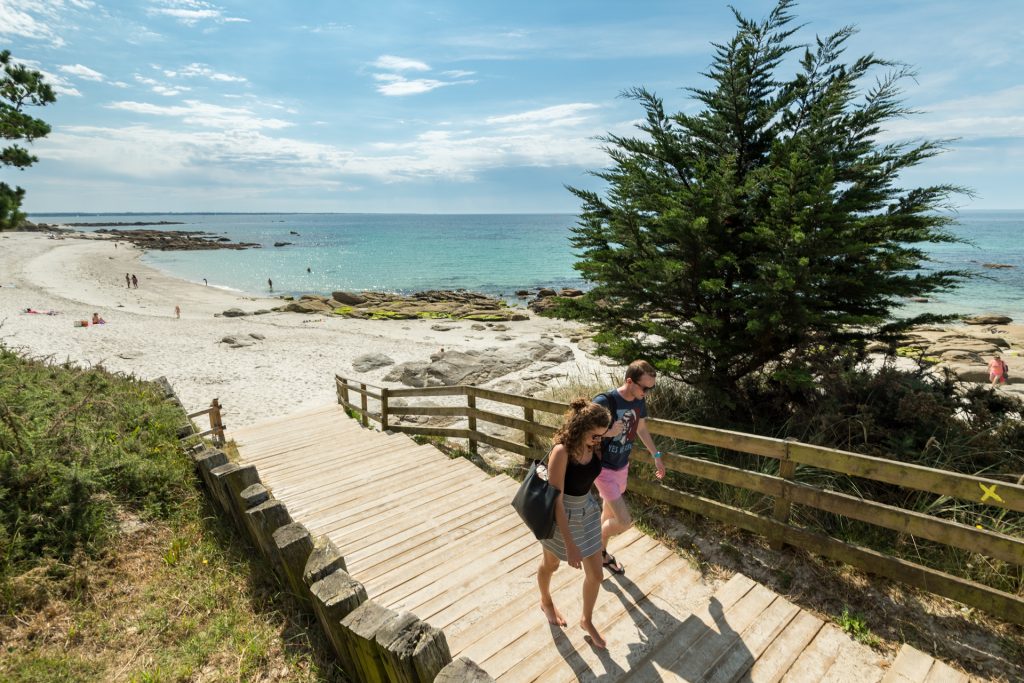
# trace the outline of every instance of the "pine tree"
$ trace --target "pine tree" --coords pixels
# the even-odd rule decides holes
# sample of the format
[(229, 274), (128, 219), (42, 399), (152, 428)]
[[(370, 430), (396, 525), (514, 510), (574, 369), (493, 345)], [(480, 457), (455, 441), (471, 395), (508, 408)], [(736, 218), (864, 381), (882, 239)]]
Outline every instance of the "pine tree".
[[(640, 87), (624, 94), (641, 104), (647, 114), (639, 137), (605, 136), (610, 167), (594, 174), (608, 183), (604, 194), (569, 188), (584, 204), (572, 240), (581, 255), (575, 267), (595, 288), (571, 307), (573, 315), (597, 324), (599, 350), (625, 363), (639, 356), (653, 361), (665, 373), (729, 401), (742, 379), (763, 372), (782, 382), (801, 384), (813, 379), (806, 360), (819, 353), (862, 347), (870, 339), (890, 340), (911, 325), (938, 320), (936, 316), (897, 317), (902, 300), (951, 289), (966, 275), (961, 271), (929, 269), (922, 244), (957, 241), (945, 228), (952, 219), (938, 212), (960, 188), (948, 185), (902, 189), (899, 174), (942, 152), (942, 142), (884, 143), (877, 139), (888, 121), (912, 113), (901, 103), (899, 84), (912, 74), (906, 67), (868, 55), (847, 64), (840, 61), (853, 29), (847, 26), (805, 48), (795, 76), (783, 81), (778, 74), (786, 56), (794, 51), (791, 0), (780, 0), (764, 22), (752, 22), (733, 9), (739, 28), (730, 42), (718, 45), (708, 74), (712, 87), (688, 90), (703, 107), (699, 114), (666, 114), (662, 99)], [(867, 88), (862, 83), (876, 72), (883, 72)]]
[[(50, 133), (50, 126), (43, 121), (30, 116), (22, 110), (27, 106), (43, 106), (56, 102), (56, 97), (50, 85), (44, 82), (43, 75), (22, 65), (12, 63), (10, 50), (3, 50), (0, 54), (0, 64), (3, 68), (3, 75), (0, 79), (0, 140), (23, 140), (29, 143)], [(25, 192), (21, 187), (13, 187), (0, 181), (0, 230), (15, 228), (26, 218), (20, 209)], [(0, 166), (24, 169), (39, 160), (19, 144), (11, 144), (0, 149)]]

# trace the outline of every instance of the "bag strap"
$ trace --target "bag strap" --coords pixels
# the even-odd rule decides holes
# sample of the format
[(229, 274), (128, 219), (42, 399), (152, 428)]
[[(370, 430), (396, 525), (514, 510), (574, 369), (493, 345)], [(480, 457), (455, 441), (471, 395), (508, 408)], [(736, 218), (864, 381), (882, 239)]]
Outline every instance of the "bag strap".
[(598, 397), (603, 397), (607, 400), (612, 415), (613, 423), (615, 420), (617, 411), (618, 403), (614, 395), (615, 390), (613, 389), (598, 395)]

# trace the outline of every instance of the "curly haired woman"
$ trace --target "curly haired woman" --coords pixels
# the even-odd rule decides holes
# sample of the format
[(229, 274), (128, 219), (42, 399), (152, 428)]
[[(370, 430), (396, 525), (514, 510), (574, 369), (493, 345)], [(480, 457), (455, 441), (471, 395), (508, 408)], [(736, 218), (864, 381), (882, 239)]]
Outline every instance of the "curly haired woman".
[(567, 561), (570, 567), (584, 570), (583, 605), (580, 625), (586, 632), (586, 638), (595, 648), (606, 649), (606, 643), (592, 621), (593, 611), (602, 578), (601, 504), (590, 495), (591, 486), (601, 470), (601, 439), (612, 423), (611, 415), (607, 409), (585, 398), (576, 398), (572, 403), (553, 439), (555, 444), (548, 458), (548, 483), (561, 492), (555, 506), (556, 530), (551, 538), (542, 540), (543, 554), (537, 574), (541, 608), (551, 625), (566, 626), (566, 620), (554, 605), (550, 591), (551, 578), (561, 561)]

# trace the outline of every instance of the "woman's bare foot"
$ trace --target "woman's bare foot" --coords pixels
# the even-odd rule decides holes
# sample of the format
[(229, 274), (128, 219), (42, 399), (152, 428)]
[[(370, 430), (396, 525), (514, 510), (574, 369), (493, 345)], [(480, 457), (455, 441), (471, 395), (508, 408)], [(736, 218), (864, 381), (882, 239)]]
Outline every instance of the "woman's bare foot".
[(567, 625), (567, 623), (565, 619), (553, 604), (547, 605), (541, 602), (540, 606), (550, 624), (563, 627)]
[(607, 649), (605, 641), (592, 622), (585, 620), (581, 620), (580, 625), (586, 632), (585, 640), (596, 648), (603, 650)]

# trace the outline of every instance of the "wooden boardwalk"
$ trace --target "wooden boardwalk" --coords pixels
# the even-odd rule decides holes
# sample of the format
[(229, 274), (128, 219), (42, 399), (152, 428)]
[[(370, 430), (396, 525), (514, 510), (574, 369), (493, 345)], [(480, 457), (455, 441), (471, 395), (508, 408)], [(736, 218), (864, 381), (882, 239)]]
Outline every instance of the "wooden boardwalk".
[(612, 550), (627, 568), (624, 576), (605, 575), (594, 618), (610, 646), (606, 653), (587, 646), (577, 622), (580, 612), (582, 575), (564, 565), (553, 577), (552, 596), (571, 626), (561, 629), (549, 626), (538, 607), (535, 579), (541, 548), (509, 505), (518, 483), (503, 475), (491, 477), (463, 458), (450, 459), (430, 445), (418, 445), (405, 435), (370, 431), (347, 417), (339, 406), (330, 406), (230, 431), (243, 462), (256, 465), (263, 483), (314, 536), (327, 535), (344, 554), (350, 574), (364, 585), (370, 598), (393, 610), (407, 610), (445, 632), (453, 657), (470, 657), (498, 681), (845, 681), (858, 682), (967, 681), (966, 676), (908, 647), (889, 669), (877, 654), (751, 579), (739, 574), (713, 591), (691, 565), (662, 544), (633, 529), (614, 540)]

